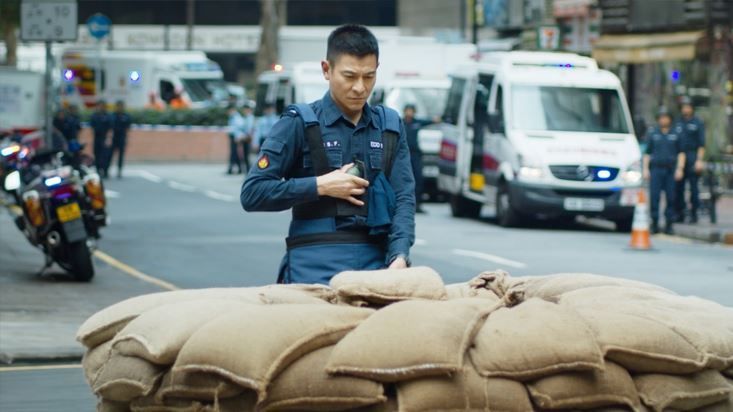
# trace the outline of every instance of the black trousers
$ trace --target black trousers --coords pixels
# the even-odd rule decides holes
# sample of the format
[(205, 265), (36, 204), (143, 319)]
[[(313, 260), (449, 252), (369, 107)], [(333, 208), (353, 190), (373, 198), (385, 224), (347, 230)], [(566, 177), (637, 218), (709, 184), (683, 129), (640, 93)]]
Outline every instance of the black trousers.
[(114, 142), (111, 148), (109, 148), (108, 160), (106, 163), (105, 173), (107, 173), (109, 168), (112, 163), (112, 159), (116, 151), (117, 154), (117, 159), (118, 173), (121, 174), (124, 162), (125, 151), (126, 147), (126, 141), (120, 141)]
[(237, 169), (237, 173), (242, 173), (242, 168), (241, 161), (239, 155), (238, 143), (235, 139), (233, 134), (229, 134), (230, 150), (229, 162), (228, 169), (228, 173), (232, 173), (235, 165)]
[(422, 202), (422, 196), (424, 183), (423, 172), (423, 164), (422, 153), (416, 152), (410, 152), (411, 164), (415, 182), (415, 195), (416, 205), (419, 206)]
[(106, 144), (106, 138), (99, 137), (95, 137), (93, 142), (94, 156), (95, 166), (98, 172), (101, 176), (106, 177), (106, 172), (108, 168), (109, 156), (109, 148)]

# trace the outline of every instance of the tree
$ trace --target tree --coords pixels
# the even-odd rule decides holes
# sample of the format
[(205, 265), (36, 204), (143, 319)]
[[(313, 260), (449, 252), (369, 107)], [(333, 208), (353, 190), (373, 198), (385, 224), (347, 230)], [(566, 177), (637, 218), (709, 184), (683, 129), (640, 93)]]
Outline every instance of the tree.
[(256, 58), (256, 75), (270, 69), (278, 61), (279, 49), (279, 32), (280, 26), (284, 23), (286, 6), (286, 0), (260, 0), (261, 8), (260, 29), (261, 27), (260, 43)]
[(2, 34), (6, 47), (6, 65), (11, 66), (17, 66), (17, 47), (18, 41), (16, 32), (20, 24), (20, 0), (0, 0), (0, 31)]

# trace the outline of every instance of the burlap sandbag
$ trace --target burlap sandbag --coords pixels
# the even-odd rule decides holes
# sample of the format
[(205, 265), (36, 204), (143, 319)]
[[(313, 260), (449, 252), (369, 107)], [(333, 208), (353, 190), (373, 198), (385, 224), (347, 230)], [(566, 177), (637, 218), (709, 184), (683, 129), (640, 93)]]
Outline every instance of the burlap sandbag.
[[(699, 409), (699, 412), (729, 412), (733, 411), (733, 390), (728, 398), (724, 401), (709, 405)], [(731, 386), (733, 389), (733, 382), (731, 382)]]
[(566, 293), (561, 299), (562, 304), (576, 308), (585, 307), (608, 307), (619, 313), (624, 313), (646, 318), (665, 325), (680, 335), (700, 352), (705, 357), (705, 367), (720, 370), (733, 365), (733, 309), (725, 307), (714, 302), (694, 297), (685, 297), (652, 290), (613, 286), (606, 286)]
[(130, 412), (129, 404), (126, 402), (116, 402), (104, 399), (99, 399), (97, 403), (97, 407), (96, 408), (97, 412)]
[(582, 319), (571, 309), (549, 302), (534, 298), (512, 308), (502, 308), (492, 313), (480, 329), (470, 352), (471, 359), (481, 375), (491, 377), (502, 377), (521, 380), (537, 379), (546, 376), (563, 372), (599, 370), (603, 368), (603, 356), (592, 332)]
[(130, 404), (130, 412), (241, 412), (254, 411), (257, 399), (256, 394), (252, 391), (245, 391), (241, 394), (234, 397), (223, 399), (218, 399), (210, 402), (190, 399), (180, 399), (170, 398), (162, 402), (150, 396), (135, 399)]
[(524, 385), (516, 381), (500, 378), (482, 378), (468, 362), (460, 371), (450, 376), (441, 376), (421, 378), (397, 383), (399, 409), (402, 412), (445, 411), (487, 411), (524, 412), (533, 410), (531, 402)]
[(469, 282), (457, 283), (445, 285), (447, 300), (466, 298), (480, 298), (488, 300), (492, 302), (497, 302), (500, 300), (495, 293), (487, 289), (473, 287)]
[(157, 389), (157, 385), (163, 373), (162, 368), (139, 358), (126, 356), (113, 352), (100, 370), (92, 387), (94, 393), (107, 400), (119, 402), (128, 402), (135, 398), (148, 395)]
[[(279, 284), (261, 287), (260, 296), (262, 303), (269, 304), (304, 304), (333, 303), (337, 303), (337, 294), (335, 290), (326, 285), (310, 284)], [(320, 302), (313, 299), (315, 298), (324, 302)]]
[(670, 294), (674, 294), (674, 292), (659, 286), (643, 282), (623, 278), (619, 278), (586, 273), (562, 273), (542, 276), (511, 277), (510, 280), (511, 287), (520, 287), (524, 290), (526, 299), (534, 297), (548, 299), (559, 297), (563, 294), (577, 290), (606, 286), (622, 286), (637, 289), (652, 290)]
[(201, 299), (171, 303), (150, 309), (131, 321), (119, 332), (113, 341), (113, 346), (119, 353), (129, 356), (136, 356), (160, 365), (172, 365), (181, 348), (191, 335), (203, 325), (222, 314), (241, 309), (248, 304), (228, 299)]
[(724, 370), (722, 373), (726, 376), (733, 379), (733, 368), (731, 368)]
[(491, 307), (484, 299), (469, 298), (444, 301), (417, 300), (394, 303), (378, 311), (360, 325), (337, 344), (327, 365), (327, 372), (363, 377), (383, 382), (394, 382), (424, 376), (445, 375), (459, 370), (463, 365), (464, 354)]
[(642, 401), (655, 411), (675, 410), (682, 411), (692, 411), (724, 401), (730, 396), (732, 389), (730, 385), (718, 371), (708, 370), (692, 375), (672, 375), (650, 374), (634, 376), (634, 381)]
[(385, 304), (410, 299), (418, 299), (441, 300), (446, 299), (445, 287), (439, 274), (432, 269), (424, 266), (404, 269), (388, 269), (369, 271), (345, 271), (338, 274), (331, 279), (330, 286), (335, 289), (340, 298), (347, 300), (365, 301), (374, 304)]
[(550, 410), (567, 409), (586, 409), (617, 406), (626, 406), (635, 411), (640, 411), (640, 399), (633, 381), (628, 371), (612, 362), (607, 362), (603, 370), (599, 370), (588, 372), (577, 372), (563, 373), (543, 378), (527, 385), (534, 404), (542, 408)]
[(218, 399), (224, 399), (234, 397), (243, 393), (247, 389), (228, 381), (220, 376), (208, 373), (174, 373), (170, 370), (162, 377), (160, 386), (155, 395), (156, 400), (162, 404), (166, 399), (194, 399), (204, 401), (212, 401)]
[(267, 385), (278, 373), (302, 355), (322, 347), (332, 345), (371, 314), (372, 310), (345, 306), (327, 305), (252, 305), (246, 308), (220, 316), (200, 328), (190, 337), (181, 350), (173, 368), (173, 373), (191, 373), (210, 372), (224, 377), (244, 387), (257, 391), (260, 399), (264, 398)]
[(314, 411), (350, 409), (387, 401), (381, 384), (368, 380), (346, 376), (332, 376), (325, 372), (326, 364), (333, 350), (333, 346), (328, 346), (317, 350), (305, 355), (286, 368), (283, 372), (276, 377), (267, 389), (267, 396), (257, 409), (264, 411)]
[(636, 315), (618, 312), (604, 305), (590, 306), (576, 307), (578, 315), (583, 318), (593, 331), (598, 342), (607, 359), (617, 363), (630, 371), (638, 373), (663, 373), (680, 374), (691, 373), (702, 370), (706, 362), (705, 356), (686, 339), (670, 327), (660, 322)]
[(92, 387), (96, 380), (99, 372), (112, 355), (112, 341), (108, 341), (100, 345), (99, 345), (92, 349), (86, 351), (82, 358), (82, 365), (87, 383)]
[(199, 299), (232, 299), (248, 303), (261, 303), (259, 295), (259, 288), (221, 288), (217, 289), (183, 290), (155, 293), (139, 296), (124, 300), (108, 307), (94, 314), (83, 323), (77, 333), (77, 340), (87, 347), (91, 348), (111, 339), (133, 319), (148, 310), (167, 304)]

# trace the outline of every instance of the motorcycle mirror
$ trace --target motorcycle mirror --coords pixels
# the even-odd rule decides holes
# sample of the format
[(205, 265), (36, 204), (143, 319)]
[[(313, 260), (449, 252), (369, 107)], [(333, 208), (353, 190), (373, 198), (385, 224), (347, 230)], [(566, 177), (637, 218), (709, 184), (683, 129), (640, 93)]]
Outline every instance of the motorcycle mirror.
[(14, 171), (6, 176), (4, 184), (4, 189), (7, 191), (14, 191), (20, 189), (20, 174), (18, 171)]

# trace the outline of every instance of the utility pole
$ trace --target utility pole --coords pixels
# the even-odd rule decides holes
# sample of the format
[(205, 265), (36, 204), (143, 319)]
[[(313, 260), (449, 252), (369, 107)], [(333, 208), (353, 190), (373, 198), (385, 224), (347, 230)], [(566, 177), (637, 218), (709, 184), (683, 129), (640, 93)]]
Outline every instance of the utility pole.
[(192, 50), (193, 46), (193, 28), (195, 20), (195, 0), (187, 0), (187, 8), (186, 19), (187, 25), (186, 46), (186, 50)]

